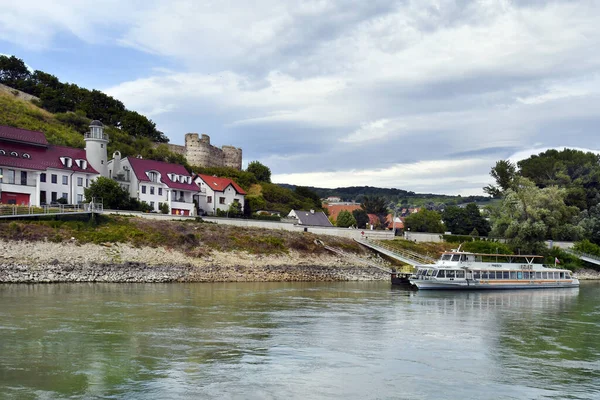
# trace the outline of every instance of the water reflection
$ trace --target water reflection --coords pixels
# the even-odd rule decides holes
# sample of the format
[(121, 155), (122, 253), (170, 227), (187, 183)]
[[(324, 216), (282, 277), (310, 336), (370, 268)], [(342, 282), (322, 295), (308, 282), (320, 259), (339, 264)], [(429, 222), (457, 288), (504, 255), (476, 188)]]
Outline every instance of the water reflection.
[(0, 398), (200, 398), (478, 398), (535, 398), (553, 397), (593, 398), (599, 379), (600, 285), (584, 285), (579, 289), (527, 291), (469, 292), (411, 291), (392, 289), (385, 283), (229, 283), (220, 284), (154, 284), (0, 285)]

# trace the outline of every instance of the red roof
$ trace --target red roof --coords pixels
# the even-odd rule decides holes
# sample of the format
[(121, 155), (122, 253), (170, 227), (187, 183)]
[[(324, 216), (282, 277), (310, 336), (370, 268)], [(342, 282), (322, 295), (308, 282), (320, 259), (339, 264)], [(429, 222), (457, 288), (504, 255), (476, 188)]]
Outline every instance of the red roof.
[(330, 217), (332, 217), (336, 221), (339, 214), (342, 210), (345, 210), (351, 212), (355, 210), (360, 209), (360, 204), (328, 204), (324, 203), (323, 206), (328, 210)]
[(25, 143), (36, 146), (48, 146), (48, 142), (45, 136), (42, 132), (23, 129), (0, 125), (0, 140), (3, 140), (21, 143)]
[(239, 194), (246, 195), (246, 192), (236, 183), (232, 180), (227, 178), (223, 178), (206, 175), (198, 174), (197, 176), (199, 177), (214, 191), (224, 192), (226, 188), (230, 185), (236, 190)]
[(173, 174), (188, 177), (192, 177), (182, 165), (153, 160), (130, 157), (125, 158), (128, 160), (138, 180), (142, 182), (150, 182), (150, 179), (145, 172), (156, 171), (161, 175), (161, 182), (165, 184), (170, 188), (182, 190), (198, 191), (198, 186), (192, 181), (192, 183), (177, 182), (173, 181), (169, 178), (168, 174)]
[[(392, 224), (393, 216), (392, 214), (388, 214), (386, 217), (386, 225), (389, 230), (393, 229), (394, 227)], [(401, 220), (394, 223), (396, 229), (404, 229), (404, 224), (401, 218), (398, 218)]]
[(375, 214), (367, 214), (369, 219), (369, 224), (374, 226), (380, 223), (379, 217)]
[[(95, 174), (99, 173), (88, 163), (85, 169), (78, 167), (75, 160), (79, 159), (87, 161), (85, 149), (81, 149), (61, 146), (55, 146), (51, 145), (47, 148), (34, 145), (0, 141), (0, 166), (37, 170), (44, 171), (48, 168), (60, 169)], [(67, 167), (61, 163), (60, 157), (69, 157), (73, 160), (71, 167)], [(16, 152), (16, 156), (10, 154)], [(5, 154), (1, 154), (3, 150)]]

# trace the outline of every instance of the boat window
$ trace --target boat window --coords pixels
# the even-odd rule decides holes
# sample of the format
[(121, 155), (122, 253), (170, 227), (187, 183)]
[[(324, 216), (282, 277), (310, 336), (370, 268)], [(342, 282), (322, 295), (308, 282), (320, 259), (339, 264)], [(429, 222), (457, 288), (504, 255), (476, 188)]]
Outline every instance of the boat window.
[(452, 261), (459, 261), (460, 259), (460, 255), (456, 255), (456, 254), (452, 256)]
[(446, 273), (446, 277), (449, 278), (454, 278), (455, 276), (455, 271), (453, 270), (447, 270)]
[(432, 276), (434, 274), (435, 270), (431, 269), (428, 269), (427, 272), (427, 276)]
[(570, 273), (567, 272), (565, 275), (566, 280), (567, 279), (571, 279), (571, 277)]
[(523, 273), (520, 271), (518, 271), (517, 274), (517, 279), (523, 279)]
[(444, 278), (445, 276), (445, 270), (439, 270), (437, 276), (439, 278)]
[(503, 276), (503, 279), (510, 279), (510, 275), (509, 271), (504, 271), (502, 272)]
[(536, 279), (541, 279), (542, 275), (542, 273), (538, 271), (538, 272), (535, 273), (536, 277), (535, 275)]
[(461, 261), (465, 261), (467, 260), (467, 256), (463, 254), (464, 255), (461, 255), (460, 259)]
[(555, 272), (549, 272), (549, 278), (552, 279), (556, 279), (557, 277), (556, 275), (558, 274)]
[(544, 271), (543, 273), (542, 271), (542, 279), (548, 279), (548, 273)]
[(473, 278), (477, 280), (481, 278), (481, 274), (480, 271), (474, 271), (473, 274)]
[(456, 271), (456, 278), (465, 278), (465, 271), (463, 270), (460, 270)]
[(560, 279), (564, 279), (565, 277), (565, 276), (564, 272), (560, 272)]
[(510, 279), (517, 279), (517, 271), (510, 271)]
[(488, 271), (481, 271), (481, 279), (489, 279), (489, 276)]
[(448, 254), (444, 254), (443, 256), (442, 254), (442, 260), (448, 261), (451, 260), (452, 256), (453, 255)]

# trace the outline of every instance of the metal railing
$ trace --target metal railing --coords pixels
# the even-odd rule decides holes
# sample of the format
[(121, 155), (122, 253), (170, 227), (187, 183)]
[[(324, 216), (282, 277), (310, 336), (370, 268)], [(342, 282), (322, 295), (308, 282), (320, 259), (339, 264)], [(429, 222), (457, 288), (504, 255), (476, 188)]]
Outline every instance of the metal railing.
[(58, 204), (54, 205), (34, 206), (12, 205), (0, 205), (0, 218), (5, 218), (21, 216), (52, 215), (75, 213), (83, 213), (98, 212), (103, 210), (103, 205), (94, 203), (81, 203), (83, 204), (67, 205)]
[(594, 263), (595, 264), (600, 264), (600, 257), (598, 256), (570, 249), (566, 249), (565, 251), (582, 259), (586, 258), (594, 261), (589, 261)]
[(380, 241), (376, 241), (370, 240), (372, 241), (368, 241), (373, 245), (380, 247), (388, 251), (399, 255), (405, 258), (408, 258), (417, 261), (422, 264), (432, 264), (436, 261), (434, 258), (410, 250), (404, 249), (398, 249), (394, 247), (388, 245)]

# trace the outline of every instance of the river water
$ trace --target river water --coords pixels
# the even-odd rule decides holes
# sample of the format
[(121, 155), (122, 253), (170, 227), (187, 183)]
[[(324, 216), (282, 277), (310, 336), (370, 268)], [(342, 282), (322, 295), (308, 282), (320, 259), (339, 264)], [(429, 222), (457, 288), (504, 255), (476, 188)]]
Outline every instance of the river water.
[(579, 289), (551, 289), (532, 291), (464, 292), (409, 291), (381, 282), (355, 283), (86, 284), (0, 285), (0, 399), (62, 399), (67, 398), (142, 399), (600, 399), (600, 282), (584, 282)]

